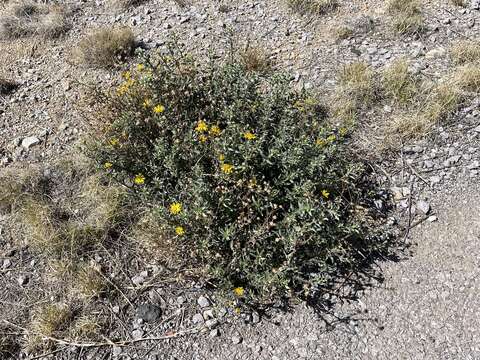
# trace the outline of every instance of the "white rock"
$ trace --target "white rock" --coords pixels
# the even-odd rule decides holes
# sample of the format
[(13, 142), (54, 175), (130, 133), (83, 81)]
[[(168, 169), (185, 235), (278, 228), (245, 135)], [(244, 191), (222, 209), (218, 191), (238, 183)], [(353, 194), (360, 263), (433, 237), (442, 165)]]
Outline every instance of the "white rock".
[(31, 136), (23, 139), (21, 144), (25, 149), (29, 149), (31, 147), (39, 144), (40, 143), (40, 139), (39, 139), (35, 136)]

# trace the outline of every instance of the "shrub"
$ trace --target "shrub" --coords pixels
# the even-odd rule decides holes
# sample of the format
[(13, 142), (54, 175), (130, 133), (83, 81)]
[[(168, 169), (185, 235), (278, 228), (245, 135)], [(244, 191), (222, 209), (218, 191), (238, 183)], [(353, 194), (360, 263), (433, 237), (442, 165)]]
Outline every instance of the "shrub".
[(0, 38), (7, 39), (11, 39), (34, 35), (39, 35), (48, 38), (55, 38), (61, 35), (68, 30), (68, 25), (66, 21), (66, 12), (62, 6), (52, 4), (48, 5), (26, 0), (16, 1), (10, 3), (5, 12), (0, 18)]
[(346, 129), (331, 130), (326, 123), (323, 109), (309, 93), (294, 91), (290, 86), (287, 77), (277, 73), (261, 74), (249, 71), (240, 63), (231, 60), (221, 65), (212, 60), (203, 66), (174, 47), (168, 54), (147, 58), (133, 70), (123, 74), (124, 81), (113, 94), (97, 95), (99, 112), (92, 146), (89, 153), (112, 178), (130, 188), (139, 208), (134, 213), (144, 213), (157, 226), (147, 228), (165, 258), (181, 249), (183, 265), (208, 271), (209, 277), (223, 289), (242, 288), (241, 294), (263, 302), (290, 296), (304, 298), (314, 297), (342, 271), (353, 268), (387, 244), (387, 237), (377, 237), (372, 230), (374, 219), (368, 209), (374, 190), (367, 180), (365, 168), (345, 146)]
[(297, 13), (304, 14), (321, 15), (333, 10), (338, 7), (338, 0), (286, 0), (288, 6)]
[(78, 43), (77, 47), (74, 51), (74, 58), (79, 62), (91, 67), (106, 68), (111, 68), (120, 63), (133, 53), (135, 45), (135, 38), (133, 32), (128, 28), (118, 28), (114, 29), (105, 28), (97, 30), (86, 36)]

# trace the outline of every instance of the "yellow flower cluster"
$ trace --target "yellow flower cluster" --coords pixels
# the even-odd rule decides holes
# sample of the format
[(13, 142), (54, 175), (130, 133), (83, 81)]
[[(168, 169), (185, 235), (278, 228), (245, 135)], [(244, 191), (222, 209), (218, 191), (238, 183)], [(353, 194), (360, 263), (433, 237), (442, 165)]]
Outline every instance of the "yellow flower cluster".
[(117, 93), (120, 97), (121, 96), (127, 93), (133, 85), (134, 85), (135, 81), (132, 77), (130, 71), (127, 71), (122, 74), (122, 76), (125, 80), (117, 89)]
[(178, 202), (173, 202), (175, 203), (170, 204), (169, 210), (171, 214), (175, 215), (179, 214), (182, 210), (182, 204)]
[(323, 197), (326, 199), (328, 199), (330, 195), (330, 193), (326, 190), (322, 190), (322, 192), (321, 192)]
[(175, 227), (175, 233), (179, 236), (181, 236), (185, 234), (185, 230), (182, 226), (179, 226)]
[(245, 292), (244, 288), (242, 287), (235, 287), (233, 291), (236, 296), (239, 297), (243, 297)]
[(256, 139), (256, 135), (249, 131), (243, 134), (244, 139), (248, 140), (252, 140)]
[(234, 166), (230, 164), (224, 163), (222, 163), (220, 169), (221, 167), (221, 171), (226, 174), (231, 174), (233, 172), (234, 168)]
[(104, 164), (104, 168), (107, 169), (107, 170), (112, 168), (113, 166), (114, 165), (110, 162), (105, 162)]
[(220, 135), (221, 134), (221, 130), (219, 126), (217, 125), (213, 125), (209, 127), (206, 121), (204, 120), (199, 120), (194, 130), (199, 134), (198, 137), (199, 141), (203, 143), (207, 142), (208, 138), (207, 134), (211, 136), (212, 137), (216, 137)]
[(142, 174), (137, 174), (134, 179), (134, 183), (137, 185), (143, 185), (145, 182), (145, 176)]

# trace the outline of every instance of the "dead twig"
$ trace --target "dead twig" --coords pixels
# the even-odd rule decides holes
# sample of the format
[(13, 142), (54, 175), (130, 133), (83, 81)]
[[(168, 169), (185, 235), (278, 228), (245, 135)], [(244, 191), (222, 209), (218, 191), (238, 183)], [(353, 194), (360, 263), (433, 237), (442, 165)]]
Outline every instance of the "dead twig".
[(181, 337), (190, 334), (196, 333), (202, 330), (202, 327), (198, 327), (176, 332), (172, 332), (167, 335), (161, 336), (143, 337), (143, 338), (127, 340), (118, 341), (116, 342), (108, 339), (104, 342), (79, 342), (73, 341), (66, 339), (61, 339), (53, 337), (38, 333), (33, 332), (23, 327), (5, 320), (2, 321), (6, 324), (22, 330), (27, 333), (32, 333), (41, 337), (46, 340), (49, 340), (58, 344), (73, 346), (81, 348), (92, 348), (110, 346), (125, 346), (135, 344), (140, 342), (155, 341), (166, 340)]

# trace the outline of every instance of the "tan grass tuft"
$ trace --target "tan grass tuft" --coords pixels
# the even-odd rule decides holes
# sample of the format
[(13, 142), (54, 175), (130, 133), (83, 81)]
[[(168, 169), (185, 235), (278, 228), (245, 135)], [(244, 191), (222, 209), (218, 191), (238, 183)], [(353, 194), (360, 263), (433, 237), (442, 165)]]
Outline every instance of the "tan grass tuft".
[(320, 15), (327, 13), (334, 10), (338, 7), (338, 0), (286, 0), (287, 5), (293, 10), (301, 14)]
[(60, 304), (47, 304), (35, 309), (32, 318), (29, 328), (29, 333), (25, 343), (28, 350), (32, 350), (47, 349), (53, 345), (52, 341), (47, 338), (62, 338), (63, 335), (68, 328), (72, 320), (72, 312), (68, 305)]
[(111, 68), (120, 63), (133, 53), (135, 46), (135, 38), (131, 29), (124, 27), (112, 29), (108, 28), (99, 29), (86, 36), (78, 43), (77, 47), (73, 52), (73, 56), (75, 61), (90, 67), (105, 68)]
[(387, 4), (387, 11), (393, 18), (393, 26), (396, 32), (400, 34), (409, 34), (421, 32), (424, 28), (424, 18), (421, 11), (421, 3), (417, 0), (390, 0)]
[(408, 71), (408, 63), (406, 59), (399, 59), (394, 62), (387, 68), (383, 71), (382, 78), (382, 83), (385, 95), (390, 98), (392, 98), (395, 102), (403, 105), (414, 102), (418, 89), (416, 78)]
[(456, 64), (475, 63), (480, 62), (480, 41), (462, 40), (454, 43), (450, 49), (450, 53), (453, 60)]
[(69, 26), (66, 20), (66, 13), (64, 8), (59, 5), (49, 4), (45, 4), (27, 0), (19, 0), (9, 4), (3, 15), (0, 16), (0, 38), (7, 39), (13, 39), (27, 36), (38, 35), (48, 38), (54, 38), (58, 37), (67, 31)]
[(151, 213), (148, 213), (140, 219), (133, 229), (131, 236), (147, 253), (151, 255), (162, 264), (169, 268), (176, 268), (185, 263), (184, 259), (189, 258), (184, 251), (188, 251), (181, 237), (175, 237), (171, 235), (172, 233), (171, 229), (167, 229), (162, 226), (162, 222), (157, 219), (155, 214)]
[(270, 70), (272, 67), (272, 63), (268, 55), (264, 49), (258, 46), (248, 46), (240, 52), (240, 59), (245, 68), (249, 71), (260, 72), (264, 72)]

